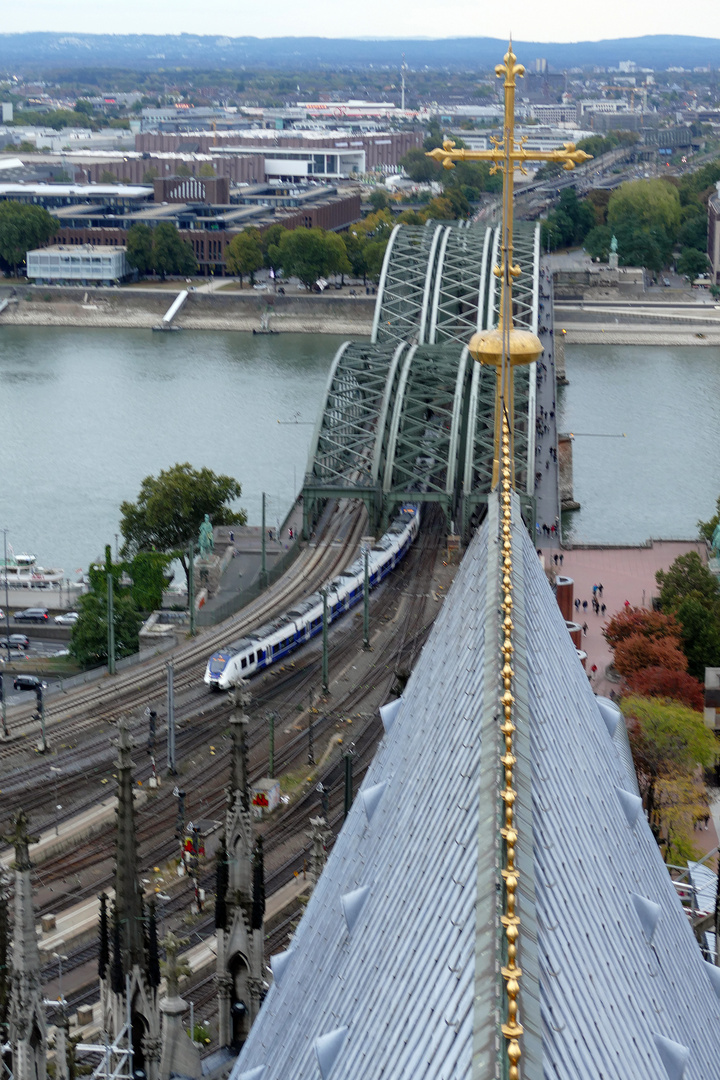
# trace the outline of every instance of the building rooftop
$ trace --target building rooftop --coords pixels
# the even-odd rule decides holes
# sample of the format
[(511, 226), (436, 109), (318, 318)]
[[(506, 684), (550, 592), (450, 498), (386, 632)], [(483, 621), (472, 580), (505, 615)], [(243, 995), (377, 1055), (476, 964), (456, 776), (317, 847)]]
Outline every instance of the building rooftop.
[[(499, 500), (491, 499), (487, 518), (470, 546), (401, 701), (383, 709), (386, 733), (287, 952), (273, 959), (274, 984), (231, 1075), (233, 1080), (406, 1080), (499, 1076), (503, 1058), (499, 1025), (502, 995), (500, 810), (500, 589)], [(706, 1080), (716, 1074), (720, 1049), (720, 971), (703, 960), (637, 797), (619, 711), (593, 695), (515, 501), (513, 511), (515, 787), (518, 840), (522, 1047), (522, 1080)]]

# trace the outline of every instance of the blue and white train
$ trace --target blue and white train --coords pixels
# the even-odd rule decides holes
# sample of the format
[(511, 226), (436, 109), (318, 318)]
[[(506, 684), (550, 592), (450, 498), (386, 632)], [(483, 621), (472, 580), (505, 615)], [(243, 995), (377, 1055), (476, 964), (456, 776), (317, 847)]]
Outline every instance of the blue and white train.
[[(316, 592), (301, 601), (292, 609), (250, 634), (213, 653), (207, 664), (204, 681), (212, 689), (226, 690), (283, 658), (322, 631), (323, 601), (320, 592)], [(378, 584), (403, 558), (419, 531), (420, 519), (419, 504), (404, 504), (386, 532), (370, 550), (368, 561), (369, 584), (371, 588)], [(346, 571), (331, 580), (328, 586), (328, 619), (333, 622), (362, 599), (364, 584), (364, 557), (360, 556)]]

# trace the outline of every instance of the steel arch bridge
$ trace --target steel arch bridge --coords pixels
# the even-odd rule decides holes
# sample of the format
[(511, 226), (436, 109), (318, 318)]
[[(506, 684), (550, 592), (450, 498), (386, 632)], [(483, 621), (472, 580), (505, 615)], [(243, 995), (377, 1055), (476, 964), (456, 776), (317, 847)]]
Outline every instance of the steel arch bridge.
[[(365, 502), (373, 528), (381, 528), (399, 504), (407, 501), (436, 502), (444, 509), (448, 527), (466, 534), (483, 515), (491, 485), (494, 443), (495, 371), (472, 361), (466, 345), (474, 331), (496, 326), (499, 290), (493, 268), (499, 261), (499, 230), (467, 223), (429, 222), (421, 227), (397, 225), (391, 234), (382, 269), (370, 342), (344, 342), (334, 358), (311, 443), (303, 490), (305, 533), (309, 535), (327, 498), (355, 498)], [(535, 366), (515, 369), (515, 437), (516, 483), (528, 516), (532, 516), (535, 463)], [(539, 226), (519, 225), (514, 235), (514, 252), (523, 272), (513, 285), (514, 323), (537, 333), (539, 285)]]

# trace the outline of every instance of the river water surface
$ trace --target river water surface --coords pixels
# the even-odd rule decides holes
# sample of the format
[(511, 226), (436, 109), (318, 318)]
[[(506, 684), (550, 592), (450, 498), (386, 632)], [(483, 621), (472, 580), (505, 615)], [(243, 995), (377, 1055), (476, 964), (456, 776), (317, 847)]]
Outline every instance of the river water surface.
[(565, 515), (564, 530), (574, 541), (597, 543), (641, 543), (649, 538), (690, 539), (697, 537), (697, 520), (712, 517), (720, 490), (720, 349), (711, 347), (664, 347), (576, 345), (566, 347), (566, 366), (570, 385), (560, 390), (560, 429), (577, 433), (574, 443), (574, 494), (582, 506), (581, 512)]
[[(215, 332), (152, 333), (142, 330), (59, 329), (1, 327), (0, 332), (0, 521), (16, 551), (34, 551), (42, 564), (61, 566), (70, 578), (101, 554), (105, 543), (115, 544), (121, 501), (136, 499), (142, 478), (182, 461), (239, 478), (250, 523), (259, 524), (261, 491), (268, 492), (268, 525), (281, 522), (302, 482), (310, 442), (330, 364), (342, 338), (323, 335), (255, 335)], [(720, 487), (720, 349), (569, 346), (567, 352), (568, 385), (559, 398), (560, 427), (574, 431), (575, 494), (583, 510), (568, 517), (572, 539), (585, 542), (638, 543), (650, 537), (683, 538), (695, 536), (697, 519), (711, 516)]]
[(280, 524), (302, 482), (310, 440), (331, 361), (342, 338), (325, 335), (267, 335), (186, 331), (160, 334), (143, 330), (22, 328), (2, 327), (0, 335), (0, 523), (16, 551), (33, 551), (42, 565), (61, 566), (70, 578), (100, 555), (106, 542), (115, 546), (121, 501), (136, 499), (143, 478), (181, 461), (234, 476), (244, 487), (239, 504), (247, 510), (250, 523), (260, 523), (262, 490), (268, 492), (268, 525)]

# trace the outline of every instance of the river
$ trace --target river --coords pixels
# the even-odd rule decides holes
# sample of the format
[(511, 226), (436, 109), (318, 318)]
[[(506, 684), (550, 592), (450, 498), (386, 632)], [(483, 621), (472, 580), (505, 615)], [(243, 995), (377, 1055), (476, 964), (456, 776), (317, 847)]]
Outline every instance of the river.
[[(308, 449), (331, 361), (342, 338), (323, 335), (253, 335), (228, 332), (151, 333), (145, 330), (56, 329), (2, 327), (0, 334), (0, 521), (16, 551), (33, 551), (43, 565), (62, 566), (70, 579), (101, 554), (105, 543), (115, 544), (121, 501), (136, 499), (143, 478), (183, 460), (237, 477), (244, 487), (239, 504), (247, 510), (250, 523), (259, 523), (262, 490), (268, 492), (268, 524), (280, 523), (303, 479)], [(575, 495), (583, 509), (565, 518), (573, 540), (592, 543), (639, 543), (650, 537), (682, 538), (695, 536), (697, 519), (711, 516), (720, 487), (720, 349), (567, 346), (568, 384), (559, 397), (560, 427), (577, 433), (574, 445)]]
[(8, 528), (8, 540), (17, 552), (33, 551), (42, 565), (60, 566), (71, 579), (102, 553), (105, 543), (115, 544), (121, 501), (136, 499), (143, 477), (184, 461), (238, 478), (244, 488), (238, 504), (247, 510), (250, 523), (261, 522), (261, 492), (267, 491), (268, 524), (279, 525), (303, 480), (310, 440), (331, 361), (342, 338), (325, 335), (260, 335), (214, 332), (151, 333), (145, 330), (60, 329), (2, 327), (0, 335), (0, 526)]
[(575, 498), (583, 508), (578, 512), (564, 515), (565, 535), (580, 543), (641, 543), (649, 538), (690, 539), (697, 537), (697, 520), (712, 517), (720, 490), (720, 349), (711, 347), (665, 347), (574, 345), (566, 347), (568, 386), (560, 390), (559, 429), (576, 433), (573, 449)]

